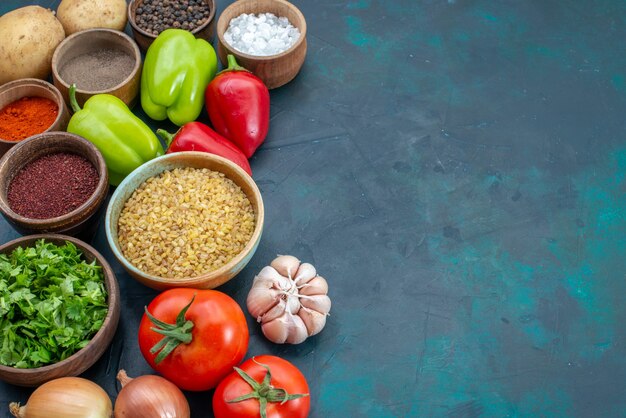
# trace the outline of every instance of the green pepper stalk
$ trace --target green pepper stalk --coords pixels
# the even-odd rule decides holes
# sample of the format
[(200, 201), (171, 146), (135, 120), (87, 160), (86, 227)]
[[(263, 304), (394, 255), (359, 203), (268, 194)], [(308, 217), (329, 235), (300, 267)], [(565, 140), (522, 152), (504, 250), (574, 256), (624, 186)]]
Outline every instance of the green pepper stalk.
[(154, 133), (143, 121), (133, 114), (123, 101), (115, 96), (107, 94), (98, 94), (89, 98), (81, 109), (76, 100), (76, 87), (73, 83), (69, 91), (70, 103), (74, 113), (68, 124), (67, 131), (82, 136), (94, 144), (101, 152), (105, 160), (109, 174), (110, 184), (117, 186), (131, 172), (144, 163), (156, 157), (164, 154), (163, 147)]

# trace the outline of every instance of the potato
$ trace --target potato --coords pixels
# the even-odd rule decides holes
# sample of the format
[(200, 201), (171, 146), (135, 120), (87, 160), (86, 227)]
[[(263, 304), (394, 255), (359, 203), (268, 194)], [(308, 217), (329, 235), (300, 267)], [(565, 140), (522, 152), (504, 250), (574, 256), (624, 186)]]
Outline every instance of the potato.
[(127, 19), (126, 4), (126, 0), (62, 0), (57, 10), (57, 17), (64, 27), (67, 36), (79, 31), (94, 28), (106, 28), (123, 31), (126, 25)]
[(51, 71), (51, 60), (55, 49), (65, 37), (64, 29), (51, 11), (38, 6), (28, 6), (11, 11), (0, 17), (0, 84), (22, 78), (37, 78), (46, 79)]

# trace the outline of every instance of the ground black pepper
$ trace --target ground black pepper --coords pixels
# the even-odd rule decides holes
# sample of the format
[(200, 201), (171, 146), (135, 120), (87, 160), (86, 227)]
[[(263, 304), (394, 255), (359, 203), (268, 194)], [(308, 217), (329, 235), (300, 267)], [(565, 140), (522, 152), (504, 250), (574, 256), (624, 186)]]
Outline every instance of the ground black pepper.
[(60, 69), (60, 77), (69, 84), (75, 83), (78, 89), (88, 91), (101, 91), (110, 89), (120, 84), (131, 74), (135, 64), (134, 58), (123, 51), (116, 49), (101, 49), (88, 52), (77, 56), (67, 61)]
[(210, 9), (204, 0), (142, 0), (136, 10), (135, 15), (135, 22), (140, 28), (149, 33), (156, 35), (168, 28), (181, 28), (191, 31), (205, 23), (210, 14)]
[(57, 153), (42, 157), (31, 162), (22, 168), (9, 184), (7, 196), (10, 208), (15, 212), (25, 217), (33, 219), (48, 219), (66, 214), (82, 205), (94, 192), (99, 180), (99, 176), (95, 167), (88, 160), (81, 156), (68, 153)]

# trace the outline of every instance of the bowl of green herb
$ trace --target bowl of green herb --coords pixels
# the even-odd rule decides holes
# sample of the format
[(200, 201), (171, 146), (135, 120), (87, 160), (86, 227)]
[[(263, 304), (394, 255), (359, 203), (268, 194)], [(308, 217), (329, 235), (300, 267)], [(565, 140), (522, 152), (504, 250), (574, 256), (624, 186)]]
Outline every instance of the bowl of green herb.
[(22, 386), (36, 386), (58, 377), (79, 375), (98, 360), (112, 341), (118, 324), (120, 311), (118, 285), (113, 271), (102, 255), (89, 245), (78, 239), (64, 235), (46, 234), (21, 237), (0, 246), (0, 331), (0, 379), (12, 384)]

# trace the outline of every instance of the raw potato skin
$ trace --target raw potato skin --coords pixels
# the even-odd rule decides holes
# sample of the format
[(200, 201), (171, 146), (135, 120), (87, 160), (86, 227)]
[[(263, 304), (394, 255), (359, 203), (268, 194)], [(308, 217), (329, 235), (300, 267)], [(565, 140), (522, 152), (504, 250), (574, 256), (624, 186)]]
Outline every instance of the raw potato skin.
[(127, 23), (126, 0), (62, 0), (57, 10), (57, 17), (64, 27), (67, 36), (83, 30), (95, 28), (106, 28), (123, 31)]
[(12, 11), (0, 17), (0, 85), (15, 80), (23, 78), (35, 78), (46, 79), (51, 72), (51, 60), (55, 49), (65, 36), (63, 27), (50, 10), (37, 6), (27, 6)]

